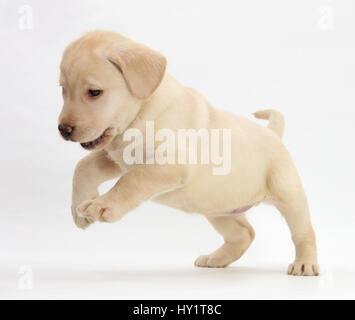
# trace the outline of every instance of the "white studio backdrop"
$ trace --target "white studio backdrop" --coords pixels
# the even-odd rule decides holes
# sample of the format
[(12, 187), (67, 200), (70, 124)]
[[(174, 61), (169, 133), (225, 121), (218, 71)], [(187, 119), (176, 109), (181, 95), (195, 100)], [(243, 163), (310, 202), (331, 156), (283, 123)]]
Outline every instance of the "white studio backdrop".
[[(355, 2), (350, 0), (252, 1), (137, 1), (46, 1), (42, 0), (0, 1), (1, 126), (0, 225), (0, 298), (224, 298), (355, 298), (355, 260), (353, 250), (355, 235), (354, 173), (355, 65)], [(118, 223), (111, 225), (97, 224), (85, 231), (77, 230), (71, 220), (70, 205), (72, 172), (77, 161), (87, 153), (76, 144), (63, 142), (57, 131), (57, 120), (62, 104), (61, 92), (58, 84), (60, 58), (66, 44), (90, 29), (109, 29), (146, 44), (164, 53), (168, 60), (168, 71), (184, 84), (196, 88), (216, 107), (228, 110), (252, 119), (251, 112), (266, 108), (277, 108), (286, 116), (286, 131), (284, 140), (296, 163), (309, 199), (313, 223), (318, 237), (319, 259), (324, 273), (318, 278), (295, 278), (286, 276), (286, 268), (293, 258), (293, 247), (287, 226), (276, 209), (262, 205), (251, 210), (247, 215), (256, 231), (256, 239), (244, 257), (226, 270), (198, 270), (193, 267), (193, 261), (199, 254), (212, 252), (223, 241), (201, 216), (187, 214), (152, 203), (145, 203)], [(28, 270), (32, 281), (27, 287), (24, 278)]]

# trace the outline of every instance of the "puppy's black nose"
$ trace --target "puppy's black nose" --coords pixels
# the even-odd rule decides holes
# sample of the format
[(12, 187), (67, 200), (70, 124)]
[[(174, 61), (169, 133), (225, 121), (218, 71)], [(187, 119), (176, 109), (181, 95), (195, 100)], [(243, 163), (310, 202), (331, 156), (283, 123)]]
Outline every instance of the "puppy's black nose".
[(74, 129), (74, 127), (66, 124), (60, 124), (58, 127), (59, 130), (62, 136), (66, 139), (68, 139), (72, 133)]

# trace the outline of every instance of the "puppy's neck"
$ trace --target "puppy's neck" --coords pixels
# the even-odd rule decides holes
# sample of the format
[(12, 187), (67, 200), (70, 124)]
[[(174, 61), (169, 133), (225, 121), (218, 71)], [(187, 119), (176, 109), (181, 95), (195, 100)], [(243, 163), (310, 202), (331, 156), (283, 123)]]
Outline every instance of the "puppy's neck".
[(122, 135), (124, 131), (130, 128), (136, 128), (145, 131), (146, 121), (154, 121), (158, 119), (160, 115), (161, 115), (171, 107), (173, 103), (181, 99), (186, 93), (185, 87), (184, 87), (174, 78), (166, 73), (160, 85), (152, 95), (151, 97), (150, 97), (142, 103), (137, 114), (132, 122), (125, 128), (123, 132), (116, 135), (116, 136), (108, 147), (111, 150), (120, 149), (124, 144), (122, 140)]
[(160, 114), (164, 112), (180, 97), (184, 94), (183, 86), (174, 78), (169, 74), (165, 74), (165, 75), (160, 85), (152, 95), (152, 96), (143, 103), (138, 114), (138, 119), (143, 121), (154, 120), (158, 118)]

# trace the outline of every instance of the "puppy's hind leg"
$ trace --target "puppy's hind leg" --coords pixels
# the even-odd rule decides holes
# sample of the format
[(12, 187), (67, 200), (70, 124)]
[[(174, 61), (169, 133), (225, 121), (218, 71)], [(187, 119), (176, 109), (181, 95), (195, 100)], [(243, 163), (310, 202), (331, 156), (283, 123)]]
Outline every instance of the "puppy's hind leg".
[(221, 247), (211, 254), (207, 255), (202, 255), (196, 259), (195, 266), (200, 267), (222, 268), (227, 266), (241, 257), (250, 245), (254, 238), (254, 230), (248, 222), (244, 214), (241, 213), (234, 216), (206, 217), (218, 233), (223, 236), (225, 242)]
[(272, 170), (269, 178), (268, 185), (273, 199), (272, 202), (283, 215), (290, 229), (296, 252), (296, 256), (294, 262), (288, 267), (288, 274), (296, 275), (311, 276), (319, 274), (319, 267), (317, 261), (317, 254), (315, 234), (311, 223), (307, 199), (297, 172), (291, 161)]

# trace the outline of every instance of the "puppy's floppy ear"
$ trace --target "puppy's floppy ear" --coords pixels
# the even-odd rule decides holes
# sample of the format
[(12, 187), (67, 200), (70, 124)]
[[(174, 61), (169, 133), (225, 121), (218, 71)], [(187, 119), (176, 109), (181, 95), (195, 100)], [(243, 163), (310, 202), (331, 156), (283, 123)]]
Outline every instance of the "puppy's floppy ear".
[(114, 64), (122, 73), (125, 80), (132, 94), (136, 97), (141, 99), (148, 98), (156, 89), (160, 84), (164, 76), (167, 62), (165, 57), (158, 52), (142, 44), (126, 39), (126, 41), (121, 41), (117, 46), (113, 47), (108, 58), (110, 62)]

